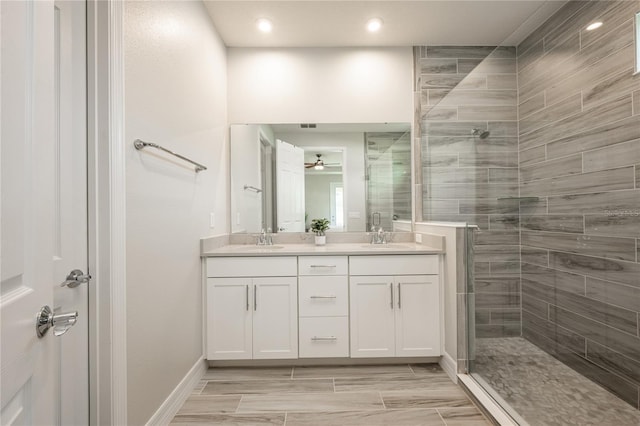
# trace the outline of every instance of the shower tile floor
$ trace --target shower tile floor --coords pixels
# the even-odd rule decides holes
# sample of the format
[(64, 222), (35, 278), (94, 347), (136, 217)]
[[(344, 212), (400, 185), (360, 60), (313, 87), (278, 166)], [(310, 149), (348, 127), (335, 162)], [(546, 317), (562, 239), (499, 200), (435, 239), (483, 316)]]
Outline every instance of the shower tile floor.
[(350, 366), (251, 368), (210, 368), (202, 380), (171, 422), (171, 426), (222, 425), (269, 425), (292, 426), (296, 425), (319, 426), (329, 425), (398, 426), (404, 425), (447, 426), (487, 426), (491, 425), (458, 385), (454, 384), (437, 364), (405, 365), (382, 366)]
[(640, 425), (640, 411), (635, 409), (625, 402), (564, 364), (523, 338), (513, 337), (509, 338), (480, 338), (476, 340), (476, 350), (475, 371), (483, 379), (525, 420), (532, 426), (561, 425), (636, 426)]

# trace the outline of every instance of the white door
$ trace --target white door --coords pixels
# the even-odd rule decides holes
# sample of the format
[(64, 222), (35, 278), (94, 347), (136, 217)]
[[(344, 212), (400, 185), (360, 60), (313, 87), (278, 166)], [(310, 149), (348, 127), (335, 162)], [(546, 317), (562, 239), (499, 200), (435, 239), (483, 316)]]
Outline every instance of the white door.
[(1, 53), (1, 148), (1, 273), (0, 290), (1, 356), (0, 425), (35, 424), (49, 425), (58, 423), (56, 411), (56, 337), (50, 332), (42, 338), (36, 337), (35, 318), (42, 305), (54, 305), (53, 287), (54, 207), (54, 155), (55, 137), (54, 78), (54, 10), (52, 2), (4, 2), (0, 3)]
[(305, 232), (305, 192), (304, 169), (304, 150), (281, 140), (276, 140), (276, 152), (277, 224), (279, 232)]
[(61, 425), (85, 425), (89, 422), (88, 301), (89, 282), (83, 282), (60, 287), (72, 270), (78, 270), (88, 274), (87, 239), (86, 108), (86, 3), (82, 1), (54, 1), (54, 100), (56, 107), (56, 131), (54, 137), (54, 183), (53, 196), (54, 240), (52, 256), (54, 260), (54, 269), (51, 281), (54, 287), (54, 312), (78, 311), (78, 321), (63, 337), (56, 339), (57, 351), (60, 355), (58, 368), (60, 392), (59, 411)]
[(439, 277), (435, 275), (426, 275), (422, 276), (395, 276), (396, 302), (395, 328), (396, 344), (396, 356), (441, 356), (440, 350)]
[(298, 320), (297, 299), (297, 277), (271, 277), (267, 278), (253, 278), (254, 289), (253, 334), (253, 359), (285, 359), (298, 357), (298, 333), (297, 324)]
[(395, 356), (394, 319), (394, 312), (395, 306), (394, 301), (393, 276), (356, 276), (350, 278), (350, 307), (351, 357), (391, 357)]
[(252, 337), (253, 287), (251, 278), (208, 278), (207, 283), (207, 307), (206, 311), (207, 319), (206, 323), (207, 331), (207, 360), (252, 359)]

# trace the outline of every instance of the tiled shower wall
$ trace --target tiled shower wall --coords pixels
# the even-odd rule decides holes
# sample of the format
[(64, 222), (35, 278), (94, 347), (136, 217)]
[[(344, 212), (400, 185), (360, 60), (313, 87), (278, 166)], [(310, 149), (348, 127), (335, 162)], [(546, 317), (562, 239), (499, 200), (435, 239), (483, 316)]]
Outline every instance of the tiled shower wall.
[[(518, 196), (517, 83), (516, 47), (499, 47), (422, 46), (414, 48), (417, 104), (416, 132), (421, 138), (415, 149), (422, 151), (422, 219), (429, 221), (459, 221), (477, 225), (481, 231), (476, 235), (475, 256), (475, 295), (470, 295), (471, 301), (475, 297), (477, 337), (519, 336), (521, 332), (520, 313), (520, 256), (518, 220), (519, 207)], [(482, 131), (489, 130), (490, 134), (485, 140), (471, 134), (474, 128)]]
[[(633, 17), (640, 9), (640, 1), (574, 1), (567, 4), (518, 46), (519, 136), (520, 196), (534, 198), (521, 204), (522, 309), (523, 336), (583, 374), (607, 388), (632, 405), (638, 406), (640, 378), (640, 343), (638, 318), (640, 305), (640, 75), (633, 76)], [(597, 19), (605, 24), (599, 29), (586, 32), (585, 27)]]

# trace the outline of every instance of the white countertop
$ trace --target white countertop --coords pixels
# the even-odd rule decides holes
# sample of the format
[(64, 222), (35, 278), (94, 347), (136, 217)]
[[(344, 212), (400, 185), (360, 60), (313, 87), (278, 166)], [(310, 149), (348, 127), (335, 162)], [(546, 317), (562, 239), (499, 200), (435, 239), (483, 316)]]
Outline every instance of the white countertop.
[(431, 247), (426, 245), (409, 242), (382, 244), (352, 243), (336, 243), (319, 246), (312, 244), (275, 244), (272, 246), (263, 246), (239, 244), (227, 245), (211, 250), (202, 252), (201, 256), (206, 257), (245, 256), (281, 256), (285, 255), (289, 256), (300, 255), (363, 255), (386, 254), (443, 254), (442, 249)]

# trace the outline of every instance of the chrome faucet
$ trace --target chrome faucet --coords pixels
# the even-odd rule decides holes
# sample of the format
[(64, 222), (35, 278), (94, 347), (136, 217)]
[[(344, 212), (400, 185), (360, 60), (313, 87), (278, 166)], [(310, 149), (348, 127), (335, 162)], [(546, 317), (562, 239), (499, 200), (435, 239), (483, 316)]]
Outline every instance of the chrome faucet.
[(371, 230), (371, 244), (386, 244), (387, 242), (387, 236), (385, 232), (382, 227), (383, 226), (379, 226), (376, 230), (376, 227), (372, 225)]
[(261, 233), (257, 235), (257, 240), (256, 245), (260, 246), (265, 245), (273, 245), (273, 239), (272, 232), (271, 228), (268, 228), (266, 233), (264, 229), (264, 227), (261, 231)]

